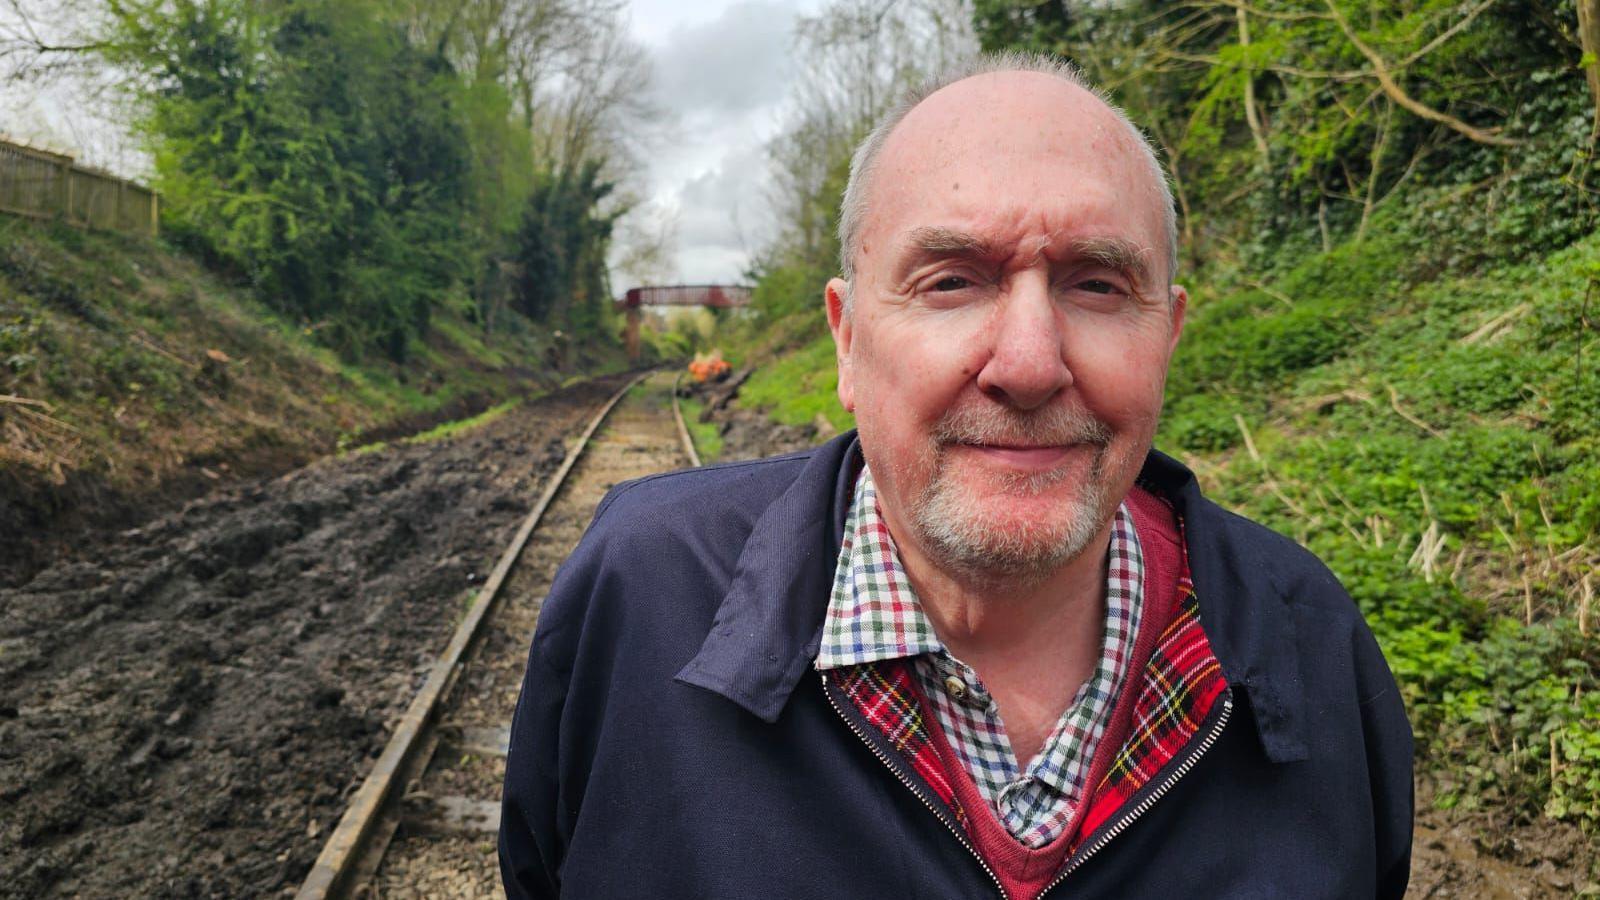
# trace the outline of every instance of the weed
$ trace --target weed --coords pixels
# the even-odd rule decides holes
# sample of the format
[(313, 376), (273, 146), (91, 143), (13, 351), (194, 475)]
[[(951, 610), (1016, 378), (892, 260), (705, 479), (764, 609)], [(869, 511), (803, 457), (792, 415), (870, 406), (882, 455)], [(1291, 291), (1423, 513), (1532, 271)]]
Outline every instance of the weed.
[(443, 423), (431, 429), (405, 438), (405, 443), (418, 444), (448, 439), (482, 427), (502, 417), (522, 404), (523, 398), (516, 398), (492, 407), (472, 417)]
[(692, 441), (704, 464), (716, 462), (721, 458), (724, 443), (722, 435), (716, 424), (711, 422), (702, 422), (699, 418), (704, 409), (704, 403), (692, 397), (680, 399), (681, 414)]

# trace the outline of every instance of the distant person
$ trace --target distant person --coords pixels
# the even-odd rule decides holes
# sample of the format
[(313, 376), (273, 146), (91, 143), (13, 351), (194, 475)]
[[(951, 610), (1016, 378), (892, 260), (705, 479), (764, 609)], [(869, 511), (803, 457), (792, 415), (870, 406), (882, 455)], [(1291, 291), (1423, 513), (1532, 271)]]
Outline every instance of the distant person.
[(1412, 823), (1411, 732), (1392, 676), (1353, 602), (1326, 568), (1297, 544), (1206, 501), (1189, 470), (1150, 448), (1188, 295), (1172, 282), (1177, 254), (1172, 200), (1159, 162), (1140, 132), (1064, 65), (1031, 57), (989, 58), (911, 94), (856, 151), (841, 215), (842, 276), (826, 285), (826, 311), (836, 344), (840, 398), (860, 427), (807, 453), (644, 479), (614, 489), (552, 587), (535, 635), (508, 758), (499, 853), (510, 896), (593, 898), (972, 898), (1399, 897), (1407, 886)]

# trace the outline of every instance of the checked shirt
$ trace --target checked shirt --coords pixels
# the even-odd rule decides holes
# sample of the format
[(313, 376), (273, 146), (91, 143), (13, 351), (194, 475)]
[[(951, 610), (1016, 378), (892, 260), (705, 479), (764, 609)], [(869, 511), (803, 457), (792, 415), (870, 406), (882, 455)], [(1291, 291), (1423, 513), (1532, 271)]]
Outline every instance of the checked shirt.
[(1113, 701), (1128, 673), (1142, 608), (1143, 564), (1138, 540), (1127, 505), (1118, 505), (1108, 555), (1105, 628), (1099, 661), (1033, 760), (1022, 769), (1011, 747), (997, 705), (974, 670), (948, 652), (923, 610), (900, 563), (894, 542), (879, 512), (871, 472), (864, 467), (856, 483), (815, 668), (823, 671), (907, 659), (917, 685), (955, 753), (1008, 832), (1026, 847), (1041, 848), (1062, 834), (1082, 800), (1093, 754), (1110, 718)]

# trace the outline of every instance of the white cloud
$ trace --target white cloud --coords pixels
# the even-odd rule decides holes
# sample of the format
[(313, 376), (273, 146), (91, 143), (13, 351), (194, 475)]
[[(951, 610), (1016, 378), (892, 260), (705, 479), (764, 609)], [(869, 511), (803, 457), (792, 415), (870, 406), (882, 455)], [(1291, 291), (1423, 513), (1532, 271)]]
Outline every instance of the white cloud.
[(674, 137), (647, 158), (646, 190), (657, 207), (674, 210), (677, 222), (675, 260), (678, 277), (685, 282), (741, 282), (752, 252), (763, 244), (773, 228), (765, 191), (768, 175), (765, 144), (775, 134), (795, 69), (793, 34), (796, 17), (816, 7), (817, 0), (791, 4), (761, 0), (698, 4), (657, 0), (632, 0), (634, 36), (650, 45), (655, 76), (651, 97), (675, 120)]
[(792, 67), (792, 34), (794, 13), (792, 7), (770, 2), (743, 2), (726, 8), (719, 17), (707, 23), (675, 28), (666, 42), (654, 48), (656, 80), (654, 93), (660, 103), (683, 114), (704, 112), (717, 116), (734, 116), (775, 105), (783, 99)]
[(767, 162), (763, 147), (755, 142), (736, 148), (724, 156), (717, 168), (686, 181), (677, 192), (679, 269), (684, 282), (742, 281), (751, 253), (764, 243), (773, 227), (769, 205), (761, 190), (766, 181)]

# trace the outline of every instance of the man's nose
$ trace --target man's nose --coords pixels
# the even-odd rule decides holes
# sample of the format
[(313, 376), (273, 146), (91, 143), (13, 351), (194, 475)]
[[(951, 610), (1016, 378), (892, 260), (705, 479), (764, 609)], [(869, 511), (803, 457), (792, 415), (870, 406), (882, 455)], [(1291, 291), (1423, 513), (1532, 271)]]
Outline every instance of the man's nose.
[(1042, 272), (1024, 272), (1017, 277), (995, 307), (990, 325), (991, 354), (977, 375), (977, 386), (987, 395), (1020, 409), (1032, 409), (1044, 404), (1074, 380), (1065, 358), (1066, 350), (1061, 315), (1051, 295), (1047, 275)]

